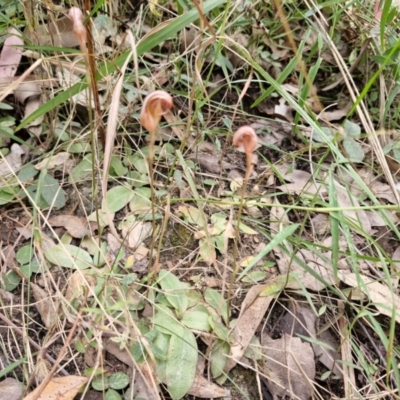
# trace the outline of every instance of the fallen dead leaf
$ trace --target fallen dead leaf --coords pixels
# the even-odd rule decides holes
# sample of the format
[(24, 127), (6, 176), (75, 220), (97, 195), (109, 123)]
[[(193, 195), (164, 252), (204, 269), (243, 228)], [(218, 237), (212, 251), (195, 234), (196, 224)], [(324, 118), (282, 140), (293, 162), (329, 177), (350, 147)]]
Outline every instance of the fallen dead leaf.
[(315, 357), (337, 376), (342, 376), (342, 373), (337, 362), (340, 356), (336, 349), (339, 349), (339, 343), (331, 333), (329, 330), (324, 330), (321, 334), (317, 336), (316, 328), (317, 320), (317, 316), (312, 308), (307, 304), (300, 304), (295, 301), (290, 301), (288, 311), (279, 322), (279, 326), (282, 332), (297, 338), (297, 334), (307, 337), (311, 339), (311, 344), (315, 353)]
[(25, 387), (22, 383), (17, 380), (13, 378), (5, 378), (4, 380), (0, 382), (0, 400), (20, 400), (25, 389)]
[(5, 41), (0, 55), (0, 77), (5, 78), (14, 76), (20, 63), (22, 55), (24, 42), (19, 33), (15, 28), (10, 28), (8, 32), (8, 36)]
[(38, 398), (37, 396), (38, 390), (36, 389), (24, 398), (24, 400), (35, 400), (33, 399), (42, 400), (73, 400), (80, 389), (84, 385), (88, 382), (88, 377), (76, 376), (71, 375), (69, 376), (52, 378), (46, 386)]
[(97, 277), (85, 271), (79, 270), (75, 270), (69, 278), (66, 292), (65, 296), (68, 301), (75, 299), (83, 299), (85, 296), (90, 297), (95, 294), (90, 290), (88, 290), (88, 285), (91, 289), (95, 287), (97, 283)]
[(70, 156), (70, 154), (66, 152), (60, 152), (55, 155), (48, 157), (44, 159), (40, 162), (35, 165), (35, 169), (39, 170), (46, 169), (51, 169), (55, 168), (55, 167), (66, 163)]
[[(64, 227), (71, 236), (75, 238), (82, 238), (87, 235), (91, 234), (92, 230), (98, 229), (96, 222), (89, 222), (83, 217), (79, 217), (71, 215), (58, 215), (52, 217), (48, 219), (48, 223), (52, 226), (59, 227)], [(90, 223), (91, 229), (88, 228)]]
[(22, 165), (22, 157), (25, 153), (24, 149), (15, 142), (11, 147), (11, 151), (4, 158), (0, 158), (0, 176), (7, 175), (13, 171), (17, 171)]
[(263, 347), (264, 361), (262, 371), (267, 377), (266, 384), (272, 395), (275, 400), (287, 397), (307, 400), (312, 397), (314, 391), (313, 382), (315, 375), (315, 366), (314, 353), (310, 344), (302, 342), (300, 338), (294, 338), (287, 334), (283, 334), (282, 338), (274, 340), (265, 333), (262, 334), (261, 343)]
[(221, 388), (221, 387), (211, 382), (200, 374), (196, 374), (194, 381), (191, 387), (188, 392), (188, 394), (196, 397), (205, 398), (211, 398), (230, 397), (230, 393), (229, 390)]
[(236, 341), (231, 346), (228, 360), (224, 370), (227, 373), (234, 367), (244, 354), (250, 342), (265, 314), (274, 296), (273, 295), (262, 297), (259, 296), (261, 292), (270, 285), (268, 283), (263, 285), (255, 285), (251, 287), (243, 301), (239, 317), (235, 325), (233, 332)]
[(24, 33), (27, 39), (42, 46), (67, 47), (75, 47), (80, 45), (79, 41), (73, 31), (73, 23), (69, 16), (65, 16), (55, 21), (52, 21), (46, 24), (41, 25), (34, 31), (30, 31), (28, 27)]
[(359, 289), (365, 294), (380, 313), (389, 317), (392, 317), (393, 313), (393, 307), (395, 311), (394, 315), (397, 322), (400, 323), (400, 297), (392, 291), (385, 285), (376, 281), (373, 279), (366, 276), (360, 275), (357, 278), (357, 275), (353, 273), (349, 273), (345, 271), (339, 271), (339, 277), (341, 281), (351, 287)]
[(38, 285), (32, 282), (30, 284), (33, 296), (35, 299), (35, 306), (37, 309), (45, 326), (49, 331), (53, 326), (57, 322), (58, 316), (55, 303), (53, 297), (49, 296), (49, 292), (43, 289)]
[(274, 111), (274, 115), (282, 117), (287, 121), (292, 122), (293, 120), (292, 110), (290, 106), (287, 105), (285, 99), (281, 98), (278, 105), (275, 105)]
[(122, 227), (122, 235), (128, 238), (128, 243), (129, 247), (133, 248), (137, 248), (142, 242), (152, 234), (152, 225), (150, 222), (136, 221), (130, 226), (123, 224)]

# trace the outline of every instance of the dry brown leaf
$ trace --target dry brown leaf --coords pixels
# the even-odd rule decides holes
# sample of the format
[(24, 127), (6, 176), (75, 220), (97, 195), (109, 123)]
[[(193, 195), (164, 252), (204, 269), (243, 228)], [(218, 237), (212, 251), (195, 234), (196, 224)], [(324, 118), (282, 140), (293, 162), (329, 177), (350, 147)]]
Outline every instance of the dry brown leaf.
[(394, 315), (397, 322), (400, 323), (400, 297), (388, 287), (366, 276), (360, 275), (357, 279), (357, 275), (353, 273), (348, 273), (344, 271), (339, 271), (339, 277), (341, 281), (351, 287), (357, 288), (367, 295), (371, 302), (377, 309), (380, 313), (389, 317), (393, 316), (393, 307), (395, 311)]
[(347, 116), (348, 113), (352, 106), (352, 102), (349, 102), (345, 107), (341, 109), (337, 109), (333, 111), (325, 111), (321, 112), (320, 117), (320, 119), (330, 122), (331, 121), (336, 121), (341, 119)]
[(211, 398), (230, 397), (230, 393), (229, 390), (221, 388), (221, 387), (211, 382), (200, 374), (196, 374), (194, 381), (192, 385), (187, 394), (197, 397), (204, 398)]
[(314, 217), (310, 219), (311, 224), (313, 231), (316, 235), (322, 235), (326, 233), (330, 230), (330, 221), (327, 215), (325, 214), (319, 213), (321, 214), (318, 214)]
[[(79, 217), (71, 215), (58, 215), (52, 217), (48, 219), (48, 223), (52, 226), (59, 227), (64, 227), (71, 236), (75, 238), (83, 238), (91, 233), (91, 229), (89, 229), (88, 221), (83, 217)], [(97, 229), (97, 224), (94, 222), (90, 222), (92, 229)]]
[(133, 226), (122, 226), (122, 233), (123, 237), (128, 237), (128, 243), (129, 247), (134, 248), (138, 247), (142, 242), (152, 234), (152, 224), (149, 222), (135, 221)]
[(351, 219), (354, 223), (358, 225), (367, 233), (371, 233), (372, 228), (369, 220), (368, 216), (365, 211), (361, 210), (357, 211), (346, 210), (347, 207), (361, 207), (356, 197), (354, 196), (347, 190), (337, 182), (335, 180), (335, 185), (336, 189), (337, 199), (339, 206), (343, 209), (343, 213), (347, 218)]
[(260, 297), (259, 294), (269, 285), (268, 283), (263, 285), (254, 285), (248, 292), (242, 304), (240, 314), (233, 331), (235, 339), (235, 342), (231, 346), (228, 360), (224, 370), (227, 373), (234, 367), (244, 354), (264, 315), (275, 295)]
[(65, 16), (53, 22), (53, 21), (46, 24), (40, 25), (34, 32), (30, 32), (28, 28), (26, 30), (24, 34), (29, 40), (42, 46), (69, 47), (75, 47), (80, 45), (79, 41), (73, 31), (73, 23), (69, 16)]
[(15, 28), (9, 28), (8, 36), (4, 42), (3, 48), (0, 55), (0, 77), (5, 78), (14, 76), (20, 63), (22, 55), (24, 42), (19, 33)]
[(342, 373), (337, 362), (339, 358), (339, 354), (335, 349), (339, 349), (339, 344), (335, 337), (331, 334), (329, 330), (325, 330), (317, 337), (316, 327), (317, 321), (317, 316), (310, 306), (306, 304), (300, 304), (292, 300), (289, 304), (289, 310), (280, 321), (279, 325), (282, 331), (282, 332), (294, 337), (298, 334), (312, 339), (312, 345), (315, 355), (319, 361), (323, 363), (329, 370), (333, 371), (337, 375), (341, 377)]
[(22, 157), (25, 153), (24, 149), (15, 142), (11, 147), (10, 153), (3, 158), (0, 157), (0, 176), (7, 175), (13, 171), (17, 171), (22, 165)]
[(95, 276), (88, 273), (88, 272), (80, 270), (76, 270), (71, 275), (68, 280), (67, 290), (65, 296), (68, 301), (75, 299), (84, 299), (85, 295), (89, 297), (93, 295), (92, 291), (88, 290), (88, 286), (93, 288), (97, 285), (97, 280)]
[(291, 122), (293, 121), (292, 108), (286, 104), (286, 100), (282, 98), (279, 100), (279, 104), (275, 105), (274, 111), (274, 115), (282, 117), (287, 121)]
[(35, 306), (37, 309), (46, 328), (50, 330), (54, 325), (57, 322), (58, 316), (55, 304), (54, 305), (54, 300), (50, 295), (49, 297), (49, 292), (43, 289), (38, 285), (31, 282), (30, 285), (33, 295), (35, 299)]
[(69, 375), (71, 376), (57, 377), (51, 379), (42, 392), (38, 398), (36, 394), (38, 392), (37, 388), (23, 399), (25, 400), (35, 400), (33, 399), (42, 400), (73, 400), (80, 389), (84, 385), (88, 382), (88, 377), (77, 376)]
[(310, 344), (302, 342), (300, 338), (295, 338), (285, 333), (281, 339), (274, 340), (264, 333), (261, 339), (261, 343), (263, 347), (264, 359), (262, 370), (267, 378), (266, 383), (274, 399), (275, 400), (287, 397), (307, 400), (312, 397), (314, 389), (313, 385), (313, 381), (315, 377), (315, 366), (314, 353)]
[(219, 174), (221, 171), (221, 157), (218, 157), (217, 155), (205, 153), (197, 153), (199, 154), (192, 155), (190, 158), (196, 161), (200, 167), (202, 169), (213, 174)]
[(377, 198), (384, 199), (388, 201), (393, 204), (397, 204), (397, 200), (395, 195), (389, 184), (388, 184), (375, 180), (369, 185), (371, 190), (375, 195)]
[(70, 156), (70, 154), (66, 152), (61, 152), (49, 157), (48, 157), (44, 159), (40, 162), (35, 165), (35, 169), (39, 170), (46, 169), (52, 169), (67, 162)]
[(20, 382), (13, 378), (7, 378), (0, 382), (0, 400), (20, 400), (25, 389), (24, 385)]

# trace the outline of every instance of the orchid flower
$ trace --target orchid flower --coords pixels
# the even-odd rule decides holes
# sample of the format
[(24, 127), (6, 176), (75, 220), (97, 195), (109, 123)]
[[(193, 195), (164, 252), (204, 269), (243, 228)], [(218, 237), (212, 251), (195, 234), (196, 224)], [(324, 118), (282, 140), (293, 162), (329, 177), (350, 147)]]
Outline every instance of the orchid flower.
[(173, 105), (173, 101), (171, 95), (164, 91), (160, 90), (156, 90), (147, 95), (143, 103), (142, 109), (141, 111), (140, 122), (144, 128), (148, 130), (150, 134), (154, 134), (159, 124), (162, 115), (164, 115), (169, 111), (170, 111)]
[(253, 168), (252, 157), (252, 153), (257, 149), (258, 143), (257, 135), (253, 128), (249, 126), (243, 126), (238, 129), (234, 134), (233, 139), (233, 145), (239, 147), (243, 147), (246, 155), (246, 167), (245, 182), (247, 182), (249, 178)]
[(83, 14), (80, 8), (76, 7), (72, 7), (69, 11), (69, 16), (72, 21), (73, 25), (73, 32), (75, 36), (78, 40), (80, 44), (80, 47), (83, 53), (85, 52), (86, 48), (86, 41), (87, 35), (85, 26), (83, 24)]
[(173, 104), (173, 100), (170, 94), (164, 91), (160, 90), (156, 90), (147, 95), (143, 103), (140, 118), (140, 122), (144, 128), (148, 130), (150, 134), (149, 158), (149, 162), (151, 165), (153, 161), (155, 137), (156, 131), (162, 116), (172, 109)]

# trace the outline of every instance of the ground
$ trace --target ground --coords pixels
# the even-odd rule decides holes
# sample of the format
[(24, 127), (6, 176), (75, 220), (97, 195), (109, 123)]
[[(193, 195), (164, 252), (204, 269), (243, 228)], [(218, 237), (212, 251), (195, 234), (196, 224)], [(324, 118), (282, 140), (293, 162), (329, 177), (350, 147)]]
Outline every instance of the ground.
[(102, 399), (195, 399), (199, 398), (286, 399), (397, 398), (400, 379), (398, 364), (400, 308), (398, 262), (400, 258), (399, 203), (396, 174), (400, 169), (398, 147), (398, 73), (397, 4), (331, 3), (314, 6), (299, 2), (192, 2), (126, 4), (101, 3), (72, 8), (68, 5), (8, 4), (3, 7), (4, 36), (0, 59), (3, 86), (0, 126), (0, 367), (0, 398), (34, 398)]

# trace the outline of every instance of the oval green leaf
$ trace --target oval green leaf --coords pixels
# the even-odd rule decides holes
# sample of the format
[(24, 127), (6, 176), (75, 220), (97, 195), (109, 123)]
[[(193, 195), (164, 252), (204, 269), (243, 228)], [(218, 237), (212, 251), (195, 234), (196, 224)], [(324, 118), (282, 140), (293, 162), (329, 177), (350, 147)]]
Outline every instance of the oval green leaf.
[(68, 268), (86, 269), (93, 266), (93, 260), (91, 256), (84, 250), (75, 246), (66, 244), (60, 244), (50, 248), (45, 252), (45, 256), (47, 260), (56, 265)]

